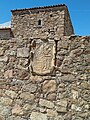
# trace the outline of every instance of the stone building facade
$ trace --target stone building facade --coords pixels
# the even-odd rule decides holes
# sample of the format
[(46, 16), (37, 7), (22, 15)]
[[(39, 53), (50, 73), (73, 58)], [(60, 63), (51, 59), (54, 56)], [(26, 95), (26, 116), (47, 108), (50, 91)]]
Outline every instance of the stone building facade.
[[(50, 7), (41, 8), (34, 9), (18, 10), (13, 11), (12, 24), (12, 30), (15, 37), (8, 40), (1, 40), (0, 43), (0, 120), (90, 120), (90, 36), (77, 36), (73, 35), (73, 28), (70, 22), (70, 17), (64, 16), (65, 25), (63, 30), (59, 28), (60, 34), (56, 31), (56, 34), (48, 35), (50, 36), (43, 35), (38, 32), (39, 36), (38, 37), (37, 32), (33, 31), (31, 35), (24, 27), (19, 30), (20, 25), (22, 26), (21, 20), (28, 19), (24, 16), (27, 16), (26, 12), (35, 12), (32, 14), (37, 14), (42, 15), (36, 11), (46, 10), (48, 11), (52, 9), (52, 10), (58, 8), (58, 6)], [(67, 7), (59, 4), (60, 9), (59, 13), (62, 7)], [(23, 19), (18, 19), (22, 13)], [(42, 27), (38, 28), (35, 29), (43, 30)], [(16, 21), (20, 23), (21, 24), (16, 24)], [(43, 22), (36, 20), (40, 23), (39, 24)], [(71, 26), (70, 29), (67, 27)], [(29, 32), (29, 28), (27, 27), (27, 28)], [(25, 33), (22, 31), (25, 30)], [(56, 22), (58, 21), (53, 21)]]
[(74, 34), (73, 28), (70, 18), (68, 10), (65, 4), (61, 5), (52, 6), (44, 7), (34, 8), (28, 9), (12, 10), (12, 30), (14, 34), (15, 37), (34, 37), (39, 38), (44, 36), (45, 37), (50, 37), (48, 38), (55, 37), (59, 37), (65, 35), (70, 36), (68, 35)]
[(0, 28), (0, 39), (7, 39), (7, 40), (13, 37), (12, 30), (11, 32), (11, 28)]

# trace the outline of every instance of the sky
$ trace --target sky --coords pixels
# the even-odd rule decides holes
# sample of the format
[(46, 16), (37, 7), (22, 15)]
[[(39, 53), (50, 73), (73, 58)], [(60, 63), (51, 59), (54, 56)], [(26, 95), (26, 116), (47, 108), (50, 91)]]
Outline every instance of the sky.
[(74, 29), (75, 34), (78, 35), (90, 35), (90, 0), (1, 0), (0, 3), (0, 24), (7, 22), (11, 20), (11, 13), (10, 11), (14, 9), (27, 8), (42, 6), (54, 5), (59, 4), (66, 4), (69, 10), (70, 15), (71, 19)]

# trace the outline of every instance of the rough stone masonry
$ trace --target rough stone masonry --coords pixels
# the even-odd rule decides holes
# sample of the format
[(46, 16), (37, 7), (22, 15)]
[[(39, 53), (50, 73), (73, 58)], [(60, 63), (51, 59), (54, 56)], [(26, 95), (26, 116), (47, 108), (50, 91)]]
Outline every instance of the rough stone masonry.
[(16, 10), (12, 10), (12, 25), (11, 29), (14, 37), (7, 40), (0, 40), (0, 120), (90, 120), (90, 36), (76, 36), (72, 34), (74, 34), (73, 29), (68, 11), (66, 5), (57, 5), (55, 6), (51, 6), (35, 8)]

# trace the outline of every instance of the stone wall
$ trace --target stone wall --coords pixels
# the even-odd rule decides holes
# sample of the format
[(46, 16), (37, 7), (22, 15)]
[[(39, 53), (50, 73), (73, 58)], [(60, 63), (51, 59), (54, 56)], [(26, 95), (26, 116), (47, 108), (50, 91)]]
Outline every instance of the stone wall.
[[(73, 28), (68, 11), (66, 6), (61, 5), (59, 6), (49, 7), (49, 6), (45, 8), (40, 8), (42, 7), (38, 8), (25, 9), (17, 10), (12, 10), (12, 30), (15, 38), (16, 37), (28, 37), (26, 38), (34, 37), (39, 38), (43, 36), (46, 37), (50, 38), (57, 37), (65, 35), (70, 35), (74, 33)], [(41, 20), (41, 25), (38, 25), (39, 20)]]
[(6, 39), (11, 39), (9, 38), (13, 37), (11, 30), (11, 28), (0, 28), (0, 39), (3, 39), (1, 40)]
[(70, 37), (62, 37), (60, 40), (56, 41), (56, 39), (34, 39), (26, 39), (28, 38), (18, 39), (14, 38), (10, 40), (6, 41), (4, 40), (0, 41), (0, 120), (90, 120), (90, 37), (68, 36)]
[(66, 9), (65, 12), (64, 24), (65, 34), (67, 36), (74, 34), (74, 30), (72, 24), (69, 13), (68, 9)]

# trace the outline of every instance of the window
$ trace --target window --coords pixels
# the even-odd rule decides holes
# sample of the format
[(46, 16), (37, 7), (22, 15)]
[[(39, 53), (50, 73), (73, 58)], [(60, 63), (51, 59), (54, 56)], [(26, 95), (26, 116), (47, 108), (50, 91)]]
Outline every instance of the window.
[(41, 20), (38, 20), (38, 25), (40, 26), (42, 22)]
[(52, 13), (50, 16), (51, 17), (53, 17)]

